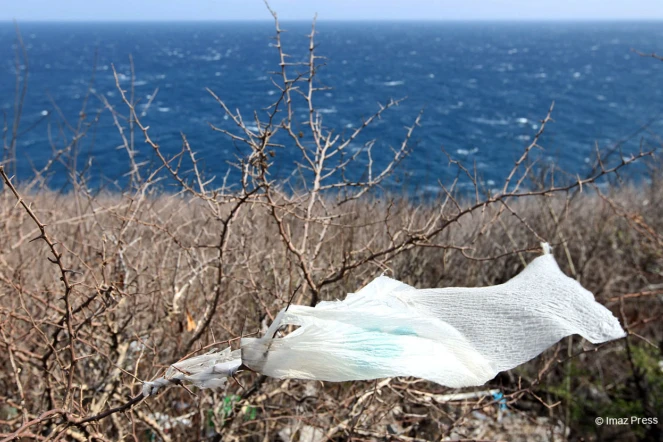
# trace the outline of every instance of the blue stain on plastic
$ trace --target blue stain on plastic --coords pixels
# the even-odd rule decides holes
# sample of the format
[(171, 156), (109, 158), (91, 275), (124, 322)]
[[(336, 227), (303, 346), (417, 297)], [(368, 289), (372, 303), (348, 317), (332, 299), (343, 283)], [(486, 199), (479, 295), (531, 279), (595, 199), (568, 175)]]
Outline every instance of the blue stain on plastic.
[(408, 327), (401, 327), (396, 329), (392, 332), (385, 332), (382, 328), (374, 327), (366, 328), (354, 335), (348, 335), (343, 345), (347, 348), (364, 355), (364, 358), (358, 358), (351, 363), (357, 367), (361, 367), (365, 369), (370, 369), (374, 368), (376, 361), (383, 359), (391, 359), (397, 357), (403, 353), (403, 347), (398, 343), (393, 342), (393, 338), (389, 334), (400, 335), (416, 335), (413, 330)]
[(499, 409), (502, 410), (506, 410), (507, 408), (506, 400), (502, 392), (497, 392), (492, 394), (493, 399), (498, 402)]
[(418, 336), (418, 334), (410, 327), (401, 326), (394, 329), (390, 332), (391, 334), (403, 336)]

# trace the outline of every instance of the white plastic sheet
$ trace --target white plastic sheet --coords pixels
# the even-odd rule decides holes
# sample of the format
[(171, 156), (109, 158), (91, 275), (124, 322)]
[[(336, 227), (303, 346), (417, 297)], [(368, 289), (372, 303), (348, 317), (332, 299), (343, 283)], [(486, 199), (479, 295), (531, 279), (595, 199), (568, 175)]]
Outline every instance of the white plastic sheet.
[[(594, 296), (577, 282), (562, 273), (546, 243), (543, 256), (537, 258), (518, 275), (503, 285), (479, 288), (417, 289), (388, 277), (380, 276), (355, 294), (349, 294), (344, 301), (322, 302), (314, 308), (294, 305), (280, 312), (264, 337), (241, 339), (242, 362), (254, 371), (273, 377), (336, 381), (362, 380), (398, 376), (416, 376), (451, 387), (479, 386), (493, 378), (499, 372), (513, 368), (533, 358), (565, 336), (578, 334), (595, 344), (623, 337), (625, 333), (612, 313), (594, 300)], [(285, 337), (274, 337), (277, 331), (288, 325), (300, 326)]]
[(240, 350), (231, 351), (230, 347), (219, 351), (214, 351), (198, 356), (183, 360), (170, 366), (166, 372), (165, 376), (143, 384), (143, 395), (145, 397), (156, 394), (161, 388), (170, 384), (179, 384), (183, 382), (194, 385), (202, 389), (209, 388), (221, 388), (225, 387), (227, 378), (231, 376), (238, 370), (241, 365), (241, 355)]

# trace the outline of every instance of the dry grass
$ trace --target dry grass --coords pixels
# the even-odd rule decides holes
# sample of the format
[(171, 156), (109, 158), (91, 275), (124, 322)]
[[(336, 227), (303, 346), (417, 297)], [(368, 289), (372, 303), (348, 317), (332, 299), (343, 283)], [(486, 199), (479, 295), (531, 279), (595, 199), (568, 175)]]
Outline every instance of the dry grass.
[[(217, 290), (219, 223), (210, 218), (207, 206), (179, 195), (152, 194), (139, 201), (123, 195), (103, 195), (89, 200), (45, 191), (30, 197), (36, 215), (60, 245), (75, 288), (70, 297), (76, 364), (74, 379), (69, 387), (68, 337), (57, 266), (47, 261), (48, 249), (41, 243), (28, 241), (40, 233), (23, 210), (14, 207), (13, 195), (2, 193), (2, 251), (0, 255), (0, 318), (3, 334), (1, 389), (7, 392), (3, 411), (21, 410), (28, 420), (69, 400), (72, 415), (88, 416), (122, 403), (140, 391), (140, 380), (150, 380), (185, 354), (227, 340), (236, 343), (241, 333), (257, 333), (284, 305), (302, 278), (265, 207), (247, 204), (238, 212), (223, 264), (225, 277), (212, 322), (195, 338)], [(491, 397), (478, 404), (438, 403), (435, 398), (449, 389), (413, 379), (338, 384), (268, 380), (246, 373), (225, 392), (203, 392), (194, 397), (184, 390), (171, 389), (123, 414), (117, 414), (81, 429), (69, 428), (70, 436), (82, 431), (108, 439), (123, 439), (134, 433), (142, 440), (151, 432), (172, 440), (191, 440), (214, 435), (259, 438), (319, 429), (329, 437), (385, 438), (390, 429), (406, 437), (431, 439), (453, 431), (462, 433), (467, 411), (475, 408), (490, 416), (498, 410)], [(661, 291), (663, 259), (660, 242), (662, 197), (653, 186), (647, 195), (641, 187), (620, 189), (608, 200), (587, 192), (571, 199), (556, 197), (520, 199), (513, 207), (535, 232), (557, 244), (556, 257), (567, 274), (573, 274), (630, 327), (632, 345), (661, 342)], [(476, 259), (534, 247), (532, 236), (513, 215), (503, 213), (480, 235), (476, 235), (499, 210), (488, 208), (463, 220), (443, 238), (446, 244), (472, 244), (470, 249), (415, 247), (384, 263), (370, 263), (323, 287), (321, 299), (341, 298), (388, 268), (396, 277), (418, 287), (479, 286), (501, 283), (517, 273), (534, 254), (523, 252), (488, 260)], [(583, 369), (583, 376), (571, 380), (573, 393), (594, 386), (609, 396), (615, 385), (627, 383), (633, 376), (623, 342), (612, 343), (583, 354), (589, 344), (575, 340), (568, 350), (564, 342), (536, 360), (490, 383), (504, 392), (512, 408), (533, 417), (545, 413), (555, 425), (564, 420), (564, 401), (549, 411), (537, 403), (535, 394), (551, 404), (562, 398), (547, 391), (547, 385), (565, 385), (567, 351), (576, 354), (572, 362)], [(345, 208), (357, 228), (330, 226), (330, 240), (319, 250), (320, 262), (340, 263), (345, 250), (359, 250), (368, 244), (376, 250), (390, 246), (383, 221), (416, 229), (438, 210), (436, 206), (365, 199), (352, 202)], [(27, 434), (49, 436), (65, 425), (58, 418), (29, 428)], [(0, 425), (6, 435), (22, 421), (20, 412)], [(192, 425), (168, 424), (165, 419), (185, 415)], [(313, 270), (315, 280), (327, 275), (327, 267)], [(312, 294), (302, 290), (302, 303)]]

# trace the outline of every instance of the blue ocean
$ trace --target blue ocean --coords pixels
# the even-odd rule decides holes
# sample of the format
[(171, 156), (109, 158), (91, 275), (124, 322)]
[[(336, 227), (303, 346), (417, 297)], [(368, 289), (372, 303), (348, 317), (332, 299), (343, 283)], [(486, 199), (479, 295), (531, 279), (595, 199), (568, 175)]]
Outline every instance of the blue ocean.
[[(656, 142), (663, 131), (663, 62), (633, 52), (663, 53), (663, 26), (659, 23), (374, 22), (318, 22), (317, 27), (317, 54), (325, 57), (317, 73), (319, 84), (329, 88), (318, 93), (317, 106), (325, 126), (343, 139), (388, 100), (405, 98), (399, 106), (388, 111), (355, 141), (355, 149), (375, 140), (372, 156), (377, 168), (402, 141), (407, 129), (422, 110), (421, 123), (412, 136), (412, 151), (384, 186), (414, 192), (435, 192), (441, 183), (449, 184), (458, 174), (447, 156), (461, 161), (487, 185), (498, 185), (533, 138), (553, 101), (553, 123), (548, 126), (534, 157), (541, 164), (557, 164), (560, 174), (584, 175), (593, 168), (596, 149), (612, 151), (614, 156), (626, 156)], [(151, 135), (168, 156), (180, 152), (183, 133), (201, 160), (205, 174), (219, 184), (230, 168), (230, 179), (238, 175), (231, 165), (243, 148), (209, 126), (235, 130), (207, 87), (248, 120), (273, 103), (278, 91), (270, 79), (278, 68), (278, 55), (273, 43), (274, 25), (268, 22), (203, 22), (199, 23), (18, 23), (28, 59), (28, 84), (17, 140), (17, 180), (29, 180), (34, 170), (43, 167), (56, 151), (72, 143), (88, 88), (93, 91), (85, 105), (85, 133), (76, 144), (76, 168), (87, 177), (91, 186), (116, 190), (126, 186), (129, 166), (118, 131), (102, 97), (126, 116), (111, 70), (114, 65), (123, 87), (130, 88), (132, 56), (135, 72), (135, 96)], [(10, 125), (4, 136), (8, 140), (15, 112), (16, 70), (26, 71), (23, 61), (16, 62), (17, 39), (14, 24), (0, 23), (0, 107)], [(296, 62), (307, 59), (310, 22), (283, 23), (285, 52)], [(298, 151), (286, 145), (275, 153), (273, 178), (292, 170), (299, 159)], [(50, 171), (48, 185), (64, 189), (69, 179), (65, 165), (74, 163), (64, 156)], [(154, 153), (136, 132), (138, 161), (154, 162)], [(361, 175), (368, 159), (361, 156), (347, 173)], [(307, 109), (300, 108), (301, 118), (306, 119)]]

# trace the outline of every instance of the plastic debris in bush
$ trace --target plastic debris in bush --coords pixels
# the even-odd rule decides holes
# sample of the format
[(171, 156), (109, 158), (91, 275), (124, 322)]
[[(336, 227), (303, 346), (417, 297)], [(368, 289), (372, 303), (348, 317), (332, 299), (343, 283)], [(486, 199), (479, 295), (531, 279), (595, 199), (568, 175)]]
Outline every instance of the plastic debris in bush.
[[(349, 294), (344, 301), (321, 302), (315, 307), (293, 305), (281, 311), (263, 338), (244, 338), (241, 342), (242, 364), (257, 372), (271, 377), (331, 381), (363, 380), (399, 376), (414, 376), (452, 387), (479, 386), (494, 378), (497, 373), (511, 369), (535, 357), (564, 337), (577, 333), (595, 344), (623, 337), (625, 333), (617, 320), (608, 309), (596, 302), (592, 294), (575, 281), (562, 273), (550, 251), (550, 247), (544, 243), (544, 255), (535, 259), (518, 275), (504, 284), (480, 288), (417, 289), (382, 275), (355, 294)], [(277, 337), (277, 332), (287, 326), (299, 326), (284, 337)]]
[(143, 395), (145, 397), (156, 394), (160, 388), (170, 384), (178, 385), (185, 383), (194, 385), (202, 389), (209, 388), (221, 388), (225, 387), (227, 378), (234, 375), (241, 365), (241, 355), (239, 350), (231, 351), (230, 347), (219, 351), (211, 352), (198, 356), (183, 360), (170, 366), (166, 372), (165, 376), (143, 384)]

